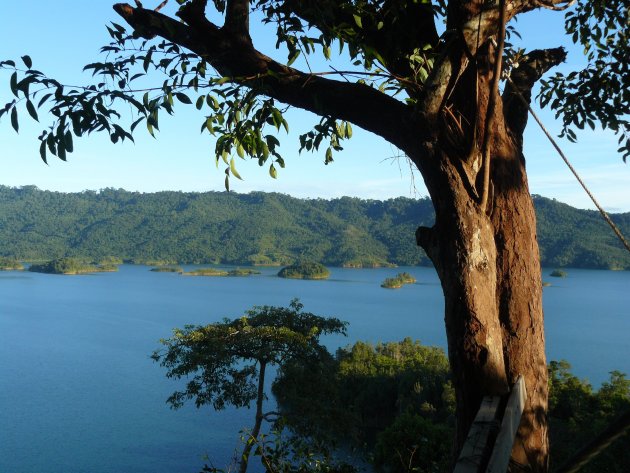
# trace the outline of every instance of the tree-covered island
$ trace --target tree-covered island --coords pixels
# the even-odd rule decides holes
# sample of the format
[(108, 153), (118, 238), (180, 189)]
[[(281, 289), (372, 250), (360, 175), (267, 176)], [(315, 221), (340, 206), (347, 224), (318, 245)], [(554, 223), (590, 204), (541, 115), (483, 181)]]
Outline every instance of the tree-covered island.
[(396, 289), (401, 288), (404, 284), (414, 284), (417, 280), (407, 272), (403, 272), (398, 274), (394, 277), (390, 278), (386, 278), (381, 285), (381, 287), (391, 289)]
[(43, 263), (36, 263), (31, 265), (28, 269), (29, 271), (34, 272), (53, 274), (74, 275), (101, 272), (113, 272), (118, 271), (118, 266), (110, 263), (96, 264), (87, 263), (81, 259), (65, 257), (56, 259)]
[(229, 271), (213, 268), (199, 268), (193, 270), (181, 273), (181, 275), (186, 276), (209, 276), (213, 277), (220, 276), (227, 276)]
[(284, 267), (278, 272), (278, 276), (282, 278), (297, 279), (308, 279), (312, 280), (321, 279), (326, 279), (330, 276), (330, 272), (326, 267), (319, 263), (307, 261), (303, 261)]
[(152, 268), (151, 267), (150, 271), (155, 272), (176, 273), (183, 273), (183, 269), (181, 267), (177, 266), (157, 266)]
[(11, 258), (7, 257), (0, 257), (0, 271), (23, 270), (25, 266), (21, 262), (16, 259)]

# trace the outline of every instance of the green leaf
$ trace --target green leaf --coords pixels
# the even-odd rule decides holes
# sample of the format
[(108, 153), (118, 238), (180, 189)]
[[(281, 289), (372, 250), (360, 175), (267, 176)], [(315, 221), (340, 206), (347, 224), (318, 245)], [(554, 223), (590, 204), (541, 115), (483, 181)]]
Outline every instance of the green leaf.
[(63, 142), (59, 141), (57, 145), (57, 155), (62, 161), (66, 161), (66, 150)]
[(325, 158), (325, 163), (327, 164), (333, 161), (332, 152), (331, 148), (327, 148)]
[(226, 175), (224, 183), (226, 191), (230, 192), (229, 183), (229, 176)]
[(40, 156), (43, 161), (47, 164), (46, 152), (47, 148), (46, 141), (44, 140), (42, 140), (40, 146)]
[(72, 133), (68, 130), (67, 130), (64, 135), (64, 140), (65, 148), (69, 153), (73, 152), (73, 140)]
[(42, 106), (52, 95), (52, 93), (48, 93), (41, 97), (38, 103), (38, 108)]
[(208, 105), (209, 106), (215, 111), (217, 111), (219, 108), (219, 104), (216, 98), (213, 96), (209, 94), (206, 97), (206, 101)]
[(195, 105), (198, 110), (201, 110), (203, 106), (205, 100), (205, 96), (201, 95), (202, 96), (199, 96), (196, 102), (196, 105)]
[(230, 170), (232, 174), (233, 175), (240, 180), (243, 180), (237, 171), (235, 167), (235, 165), (234, 158), (231, 158), (230, 163)]
[(345, 134), (348, 139), (352, 137), (352, 128), (350, 123), (346, 121), (345, 126)]
[(210, 134), (215, 135), (215, 133), (212, 120), (211, 118), (207, 118), (205, 122), (205, 126), (207, 130), (208, 130)]
[(146, 117), (142, 116), (140, 117), (132, 123), (130, 127), (130, 130), (133, 134), (133, 132), (136, 127), (141, 121), (145, 119), (145, 118)]
[(29, 98), (28, 100), (27, 98), (26, 104), (26, 108), (29, 114), (34, 120), (39, 121), (37, 113), (34, 105)]
[(178, 100), (182, 103), (187, 104), (192, 104), (192, 102), (190, 98), (185, 94), (180, 92), (177, 92), (175, 95)]
[(355, 14), (353, 14), (354, 19), (356, 24), (359, 28), (363, 28), (362, 23), (361, 17), (359, 15)]
[(240, 158), (244, 159), (245, 155), (245, 152), (243, 147), (242, 144), (239, 143), (236, 148), (237, 153)]
[(27, 55), (23, 56), (21, 58), (28, 70), (32, 68), (32, 62), (31, 58)]
[(273, 164), (272, 163), (269, 169), (269, 173), (272, 178), (276, 179), (277, 177), (277, 171)]
[(55, 144), (54, 135), (51, 134), (53, 133), (49, 133), (46, 139), (47, 146), (50, 152), (54, 155), (56, 155), (56, 148)]
[(19, 127), (17, 110), (14, 106), (11, 111), (11, 124), (15, 131), (19, 133)]
[(17, 91), (18, 93), (17, 82), (17, 72), (13, 72), (10, 78), (10, 88), (12, 92), (16, 97), (18, 96)]
[(301, 53), (301, 51), (300, 50), (296, 50), (290, 55), (288, 59), (287, 66), (291, 66), (299, 56)]

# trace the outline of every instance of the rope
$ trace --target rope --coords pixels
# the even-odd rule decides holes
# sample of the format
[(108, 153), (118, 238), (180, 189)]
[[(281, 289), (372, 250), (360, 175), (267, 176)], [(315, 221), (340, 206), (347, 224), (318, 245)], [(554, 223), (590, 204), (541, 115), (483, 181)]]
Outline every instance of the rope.
[(513, 87), (516, 93), (519, 98), (527, 108), (529, 112), (538, 124), (558, 153), (597, 208), (604, 219), (608, 224), (626, 249), (630, 252), (630, 245), (624, 237), (620, 230), (611, 219), (606, 211), (601, 206), (582, 180), (561, 149), (555, 140), (543, 124), (538, 116), (531, 107), (528, 101), (523, 96), (509, 76), (507, 76), (507, 80)]

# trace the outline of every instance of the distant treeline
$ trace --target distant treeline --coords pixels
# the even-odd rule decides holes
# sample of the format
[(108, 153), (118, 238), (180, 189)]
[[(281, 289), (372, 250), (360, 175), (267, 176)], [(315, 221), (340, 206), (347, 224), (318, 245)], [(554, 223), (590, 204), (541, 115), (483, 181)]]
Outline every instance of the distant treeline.
[[(431, 226), (435, 217), (430, 199), (399, 198), (382, 201), (346, 197), (335, 199), (300, 199), (281, 194), (256, 192), (245, 194), (218, 192), (199, 193), (161, 192), (148, 194), (111, 189), (68, 194), (40, 190), (34, 186), (15, 188), (0, 186), (0, 255), (27, 261), (45, 260), (69, 256), (96, 260), (111, 256), (134, 262), (163, 261), (186, 263), (206, 263), (284, 265), (300, 260), (317, 261), (330, 266), (374, 267), (388, 265), (425, 265), (430, 263), (423, 251), (416, 246), (414, 232), (419, 225)], [(576, 209), (556, 201), (536, 196), (539, 239), (543, 266), (630, 269), (630, 258), (596, 212)], [(613, 215), (613, 219), (626, 233), (630, 233), (630, 213)]]

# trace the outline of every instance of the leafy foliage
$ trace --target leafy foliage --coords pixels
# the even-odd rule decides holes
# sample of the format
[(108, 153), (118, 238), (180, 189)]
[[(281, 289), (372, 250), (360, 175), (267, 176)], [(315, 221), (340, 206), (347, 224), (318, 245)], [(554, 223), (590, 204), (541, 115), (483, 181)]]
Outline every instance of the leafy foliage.
[(173, 408), (179, 408), (188, 400), (194, 400), (197, 407), (209, 404), (216, 409), (222, 409), (227, 405), (238, 407), (248, 407), (257, 397), (257, 381), (260, 375), (259, 370), (269, 365), (280, 365), (296, 360), (316, 359), (324, 348), (319, 343), (319, 336), (331, 333), (345, 333), (346, 323), (334, 318), (326, 318), (302, 311), (303, 306), (295, 299), (288, 308), (267, 306), (255, 307), (238, 319), (219, 322), (205, 326), (187, 326), (183, 329), (174, 329), (172, 338), (160, 340), (165, 349), (154, 351), (152, 359), (167, 369), (167, 378), (190, 378), (184, 390), (174, 392), (167, 400)]
[[(552, 361), (549, 366), (549, 379), (550, 387), (549, 410), (552, 440), (551, 446), (552, 450), (551, 460), (553, 468), (559, 467), (579, 449), (590, 441), (620, 414), (630, 409), (630, 382), (623, 373), (616, 371), (610, 372), (610, 380), (602, 384), (601, 388), (595, 392), (587, 381), (579, 379), (570, 372), (570, 363), (563, 361)], [(586, 473), (602, 472), (621, 473), (627, 470), (630, 460), (630, 452), (627, 447), (630, 440), (630, 433), (626, 433), (580, 470)]]
[[(338, 351), (335, 357), (325, 357), (312, 364), (287, 363), (283, 366), (273, 386), (273, 390), (289, 426), (298, 438), (316, 438), (328, 445), (359, 445), (378, 467), (395, 473), (447, 471), (450, 464), (450, 439), (452, 435), (455, 395), (449, 379), (448, 363), (442, 350), (407, 340), (373, 345), (361, 342)], [(560, 466), (620, 414), (630, 409), (630, 382), (624, 374), (617, 371), (610, 372), (610, 379), (596, 392), (587, 381), (579, 379), (570, 372), (570, 364), (565, 361), (553, 361), (549, 364), (551, 460), (556, 468)], [(630, 434), (626, 434), (585, 467), (586, 472), (624, 472), (630, 463), (627, 446)]]
[[(13, 128), (19, 132), (18, 107), (23, 103), (30, 117), (39, 122), (38, 110), (46, 107), (55, 118), (51, 126), (39, 135), (41, 159), (46, 162), (50, 154), (64, 160), (74, 150), (73, 137), (81, 137), (96, 132), (106, 132), (113, 143), (131, 140), (138, 125), (144, 122), (147, 130), (154, 138), (159, 128), (161, 114), (173, 115), (178, 105), (194, 105), (204, 115), (200, 129), (215, 137), (215, 154), (217, 166), (222, 162), (225, 166), (225, 187), (229, 190), (229, 177), (241, 178), (237, 168), (237, 158), (243, 159), (247, 156), (256, 159), (261, 167), (268, 163), (270, 176), (276, 179), (278, 168), (284, 168), (286, 163), (278, 151), (280, 143), (275, 134), (282, 130), (289, 132), (289, 125), (283, 115), (287, 108), (278, 108), (274, 99), (264, 97), (258, 90), (231, 83), (228, 79), (211, 72), (208, 63), (173, 42), (163, 41), (156, 44), (147, 40), (139, 42), (136, 35), (127, 33), (123, 26), (113, 23), (107, 29), (113, 41), (100, 49), (107, 56), (107, 60), (86, 65), (83, 70), (92, 72), (96, 83), (80, 87), (70, 87), (46, 76), (40, 71), (32, 68), (32, 60), (27, 55), (22, 58), (25, 69), (12, 60), (0, 61), (0, 68), (11, 70), (10, 87), (15, 98), (0, 108), (0, 116), (10, 114)], [(324, 138), (331, 140), (326, 152), (326, 162), (332, 161), (332, 152), (341, 150), (340, 141), (353, 135), (350, 123), (324, 119), (313, 131), (301, 136), (301, 149), (317, 150)], [(158, 72), (166, 77), (161, 86), (144, 87), (144, 77)], [(126, 123), (120, 109), (131, 109), (130, 123)], [(270, 127), (275, 130), (271, 133), (264, 133)]]
[(174, 408), (180, 408), (186, 401), (194, 399), (197, 408), (210, 403), (217, 411), (228, 405), (239, 407), (249, 407), (252, 401), (256, 400), (256, 408), (254, 426), (246, 436), (240, 462), (239, 473), (246, 473), (251, 449), (257, 444), (256, 451), (261, 451), (263, 439), (259, 437), (263, 420), (269, 421), (273, 412), (263, 413), (263, 404), (265, 397), (265, 374), (268, 366), (297, 362), (314, 362), (328, 352), (319, 343), (319, 336), (331, 333), (345, 333), (346, 323), (334, 318), (326, 318), (302, 311), (303, 305), (296, 299), (291, 302), (288, 308), (266, 306), (255, 307), (238, 319), (219, 322), (205, 326), (187, 326), (183, 329), (175, 329), (172, 338), (160, 341), (167, 348), (153, 352), (152, 359), (167, 369), (167, 377), (189, 379), (184, 390), (175, 391), (166, 401)]
[[(284, 429), (278, 429), (266, 434), (260, 434), (256, 443), (256, 447), (253, 453), (260, 458), (262, 464), (267, 472), (298, 473), (356, 473), (360, 470), (350, 462), (334, 454), (326, 444), (311, 439), (292, 435)], [(220, 473), (214, 469), (204, 469), (203, 472)]]
[(374, 464), (393, 473), (408, 473), (413, 471), (431, 473), (435, 473), (447, 471), (450, 464), (452, 431), (447, 424), (433, 421), (423, 415), (407, 411), (395, 419), (393, 423), (381, 433), (375, 446), (374, 457)]
[(334, 358), (322, 358), (315, 364), (303, 364), (289, 363), (282, 367), (273, 386), (273, 391), (290, 425), (298, 434), (363, 445), (366, 441), (373, 446), (379, 433), (388, 427), (399, 414), (409, 411), (419, 412), (429, 419), (449, 422), (454, 411), (453, 389), (449, 381), (448, 361), (440, 348), (424, 346), (409, 339), (401, 341), (374, 345), (358, 341), (353, 346), (338, 350)]
[(548, 105), (556, 111), (556, 116), (562, 118), (563, 124), (562, 136), (566, 136), (572, 141), (577, 140), (575, 129), (584, 129), (587, 124), (593, 130), (598, 122), (604, 129), (610, 129), (619, 135), (619, 150), (625, 162), (630, 153), (630, 50), (628, 46), (629, 36), (630, 13), (626, 1), (622, 0), (579, 1), (575, 8), (566, 13), (565, 30), (574, 42), (584, 48), (587, 64), (581, 71), (574, 71), (567, 74), (558, 72), (548, 80), (543, 80), (539, 98), (543, 106)]

